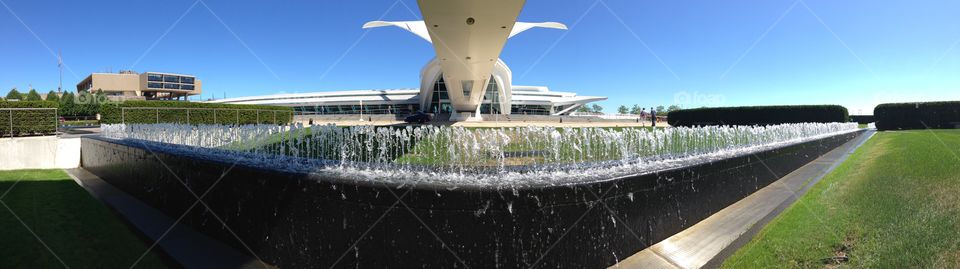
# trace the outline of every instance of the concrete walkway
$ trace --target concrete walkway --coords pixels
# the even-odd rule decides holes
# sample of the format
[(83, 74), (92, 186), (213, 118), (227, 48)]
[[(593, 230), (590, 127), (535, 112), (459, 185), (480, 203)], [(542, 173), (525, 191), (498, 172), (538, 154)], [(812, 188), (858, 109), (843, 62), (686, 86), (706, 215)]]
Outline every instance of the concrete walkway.
[(841, 163), (861, 145), (874, 135), (875, 130), (870, 130), (860, 136), (831, 151), (812, 162), (785, 176), (777, 181), (685, 230), (634, 255), (610, 268), (715, 268), (720, 266), (724, 260), (745, 244), (770, 221), (791, 205), (811, 187)]
[(89, 172), (80, 168), (66, 170), (70, 176), (96, 198), (107, 205), (120, 215), (144, 236), (153, 242), (157, 242), (155, 247), (162, 251), (184, 268), (265, 268), (264, 264), (255, 259), (186, 226), (178, 224), (168, 216), (121, 191)]

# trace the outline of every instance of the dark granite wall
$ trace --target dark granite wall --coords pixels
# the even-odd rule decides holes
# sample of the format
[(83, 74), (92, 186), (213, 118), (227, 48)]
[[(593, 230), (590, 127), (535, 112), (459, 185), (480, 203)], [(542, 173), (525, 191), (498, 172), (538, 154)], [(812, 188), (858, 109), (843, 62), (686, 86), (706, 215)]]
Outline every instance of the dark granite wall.
[[(705, 164), (578, 185), (510, 189), (380, 185), (326, 177), (322, 175), (291, 173), (238, 165), (230, 169), (231, 163), (188, 157), (138, 143), (116, 143), (89, 137), (82, 139), (82, 166), (122, 190), (159, 209), (175, 219), (189, 210), (182, 222), (245, 252), (248, 247), (265, 261), (282, 268), (328, 268), (332, 265), (345, 268), (420, 267), (463, 267), (461, 262), (473, 268), (594, 268), (609, 266), (700, 221), (857, 136), (858, 132)], [(199, 204), (194, 193), (205, 198)]]

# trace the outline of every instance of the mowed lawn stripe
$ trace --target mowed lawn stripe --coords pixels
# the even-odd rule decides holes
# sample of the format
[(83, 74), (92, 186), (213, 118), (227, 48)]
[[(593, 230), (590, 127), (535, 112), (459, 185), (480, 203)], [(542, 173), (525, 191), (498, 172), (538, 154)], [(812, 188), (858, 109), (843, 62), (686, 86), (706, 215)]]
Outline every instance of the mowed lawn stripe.
[(804, 196), (768, 225), (750, 242), (725, 261), (723, 268), (828, 268), (841, 267), (864, 268), (960, 268), (960, 157), (960, 130), (917, 130), (915, 131), (881, 132), (856, 151), (851, 157), (817, 184)]

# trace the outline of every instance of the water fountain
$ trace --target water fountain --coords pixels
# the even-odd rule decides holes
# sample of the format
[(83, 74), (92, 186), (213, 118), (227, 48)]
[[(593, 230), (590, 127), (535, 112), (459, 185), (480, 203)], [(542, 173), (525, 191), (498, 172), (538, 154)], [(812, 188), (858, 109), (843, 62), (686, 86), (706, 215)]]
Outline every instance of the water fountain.
[[(230, 234), (238, 234), (262, 259), (282, 267), (379, 266), (426, 264), (441, 266), (521, 267), (578, 265), (587, 267), (608, 266), (693, 224), (860, 134), (856, 124), (844, 123), (654, 129), (632, 128), (559, 128), (537, 127), (474, 129), (458, 127), (286, 126), (256, 125), (237, 126), (160, 124), (103, 126), (103, 137), (83, 139), (83, 166), (114, 185), (175, 217), (184, 213), (197, 198), (190, 192), (203, 193), (215, 186), (204, 199), (211, 211), (195, 209), (183, 221), (227, 243), (238, 244)], [(214, 220), (222, 219), (232, 231)]]

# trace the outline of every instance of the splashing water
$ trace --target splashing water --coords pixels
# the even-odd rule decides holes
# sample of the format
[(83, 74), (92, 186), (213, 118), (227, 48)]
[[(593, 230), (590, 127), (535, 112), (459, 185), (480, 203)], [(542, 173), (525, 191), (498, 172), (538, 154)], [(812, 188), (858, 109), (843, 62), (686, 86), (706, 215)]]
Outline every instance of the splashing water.
[(418, 182), (448, 183), (454, 185), (503, 185), (558, 184), (594, 180), (654, 171), (747, 154), (767, 149), (855, 131), (858, 126), (854, 123), (803, 123), (768, 126), (749, 126), (647, 129), (643, 128), (566, 128), (530, 127), (475, 129), (459, 127), (420, 126), (390, 127), (358, 126), (353, 127), (288, 125), (246, 125), (240, 126), (165, 124), (105, 125), (102, 133), (106, 138), (137, 141), (160, 147), (175, 147), (222, 160), (241, 159), (262, 167), (316, 173), (328, 173), (360, 180), (385, 181), (401, 183)]

